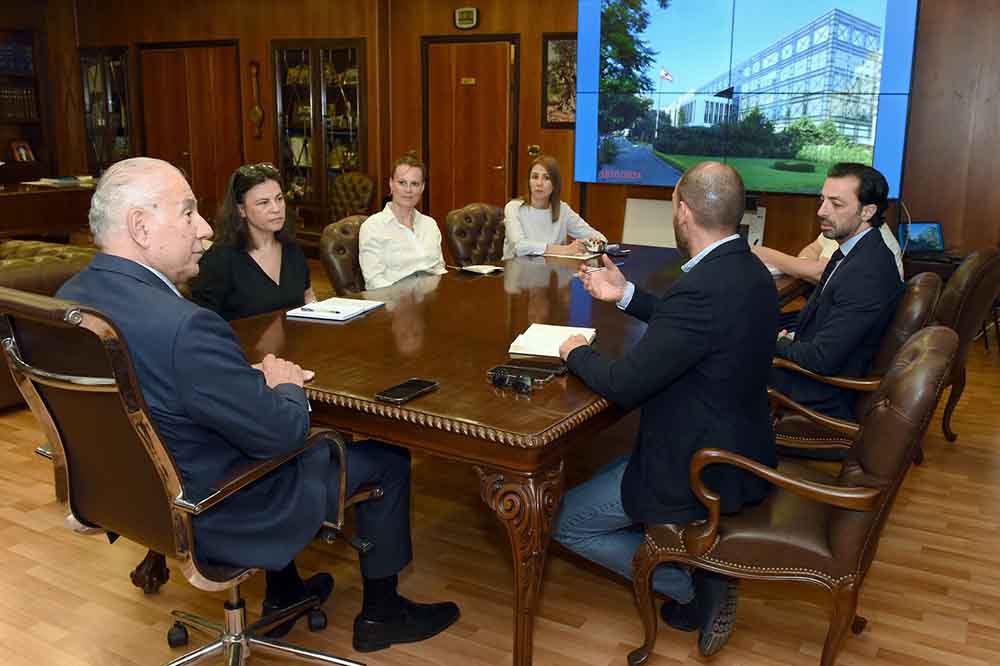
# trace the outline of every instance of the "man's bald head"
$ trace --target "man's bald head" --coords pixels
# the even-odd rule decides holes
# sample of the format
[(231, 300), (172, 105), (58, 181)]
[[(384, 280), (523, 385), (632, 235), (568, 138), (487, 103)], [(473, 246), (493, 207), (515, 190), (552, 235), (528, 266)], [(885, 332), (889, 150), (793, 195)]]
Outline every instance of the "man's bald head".
[(127, 212), (132, 208), (157, 208), (162, 188), (170, 182), (170, 175), (184, 176), (175, 167), (166, 161), (145, 157), (138, 157), (117, 162), (107, 169), (98, 182), (93, 195), (89, 212), (89, 224), (96, 243), (99, 247), (105, 247), (109, 238), (125, 229)]
[(735, 233), (741, 221), (745, 205), (745, 189), (742, 179), (732, 167), (718, 162), (702, 162), (687, 170), (676, 185), (676, 189), (679, 199), (685, 203), (692, 212), (694, 222), (700, 227), (709, 231)]

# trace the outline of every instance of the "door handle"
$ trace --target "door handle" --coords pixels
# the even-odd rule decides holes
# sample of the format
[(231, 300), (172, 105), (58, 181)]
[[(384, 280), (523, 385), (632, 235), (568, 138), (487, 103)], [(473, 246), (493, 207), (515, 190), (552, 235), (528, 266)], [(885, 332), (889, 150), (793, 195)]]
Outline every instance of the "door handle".
[(505, 165), (501, 163), (502, 164), (495, 165), (491, 167), (492, 170), (501, 171), (505, 169)]

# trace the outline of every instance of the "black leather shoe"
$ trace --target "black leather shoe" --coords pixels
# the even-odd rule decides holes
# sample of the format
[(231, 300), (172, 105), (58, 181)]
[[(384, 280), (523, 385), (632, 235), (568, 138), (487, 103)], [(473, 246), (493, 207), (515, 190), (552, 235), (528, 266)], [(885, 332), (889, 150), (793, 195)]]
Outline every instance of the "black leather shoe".
[(700, 654), (705, 657), (709, 657), (717, 653), (728, 642), (734, 626), (738, 599), (738, 580), (721, 575), (700, 572), (694, 576), (696, 596), (701, 617), (698, 646)]
[(687, 604), (681, 604), (671, 599), (664, 602), (661, 608), (661, 618), (671, 627), (680, 631), (687, 632), (693, 632), (699, 628), (699, 617), (697, 603), (697, 597)]
[(418, 604), (403, 598), (403, 612), (392, 619), (381, 621), (367, 619), (360, 614), (354, 619), (353, 648), (359, 652), (370, 652), (387, 648), (393, 644), (418, 642), (432, 637), (447, 628), (457, 620), (460, 614), (458, 606), (452, 602), (446, 602), (430, 604)]
[[(316, 596), (319, 600), (319, 605), (325, 603), (333, 591), (334, 585), (334, 578), (329, 573), (318, 573), (304, 581), (305, 595), (292, 599), (273, 599), (266, 597), (262, 606), (262, 616), (266, 616), (296, 603), (310, 596)], [(269, 637), (280, 638), (290, 632), (296, 622), (302, 615), (294, 618), (274, 627), (265, 634)], [(269, 595), (274, 591), (268, 590)]]

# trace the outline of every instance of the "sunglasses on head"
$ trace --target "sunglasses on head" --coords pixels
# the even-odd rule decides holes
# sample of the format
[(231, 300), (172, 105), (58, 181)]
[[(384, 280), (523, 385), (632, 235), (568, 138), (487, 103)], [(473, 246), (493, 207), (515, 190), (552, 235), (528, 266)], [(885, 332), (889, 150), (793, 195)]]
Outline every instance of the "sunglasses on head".
[(276, 177), (280, 174), (278, 170), (272, 163), (258, 163), (254, 164), (248, 164), (241, 166), (237, 169), (237, 173), (241, 176), (248, 177), (252, 177), (260, 175), (267, 177)]

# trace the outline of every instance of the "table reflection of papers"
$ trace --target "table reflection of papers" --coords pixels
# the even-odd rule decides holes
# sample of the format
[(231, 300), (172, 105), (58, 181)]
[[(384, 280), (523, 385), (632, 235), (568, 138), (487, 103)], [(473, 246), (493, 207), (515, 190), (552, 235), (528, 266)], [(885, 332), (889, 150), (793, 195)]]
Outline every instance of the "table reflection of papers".
[(438, 286), (442, 276), (422, 273), (407, 277), (387, 287), (366, 291), (363, 295), (365, 299), (384, 301), (386, 309), (392, 315), (391, 328), (397, 349), (403, 356), (413, 356), (422, 350), (426, 327), (424, 312), (426, 301)]
[(576, 273), (580, 262), (567, 260), (547, 260), (543, 257), (517, 257), (506, 262), (504, 274), (504, 286), (506, 293), (515, 294), (528, 290), (555, 286), (561, 288), (567, 285)]

